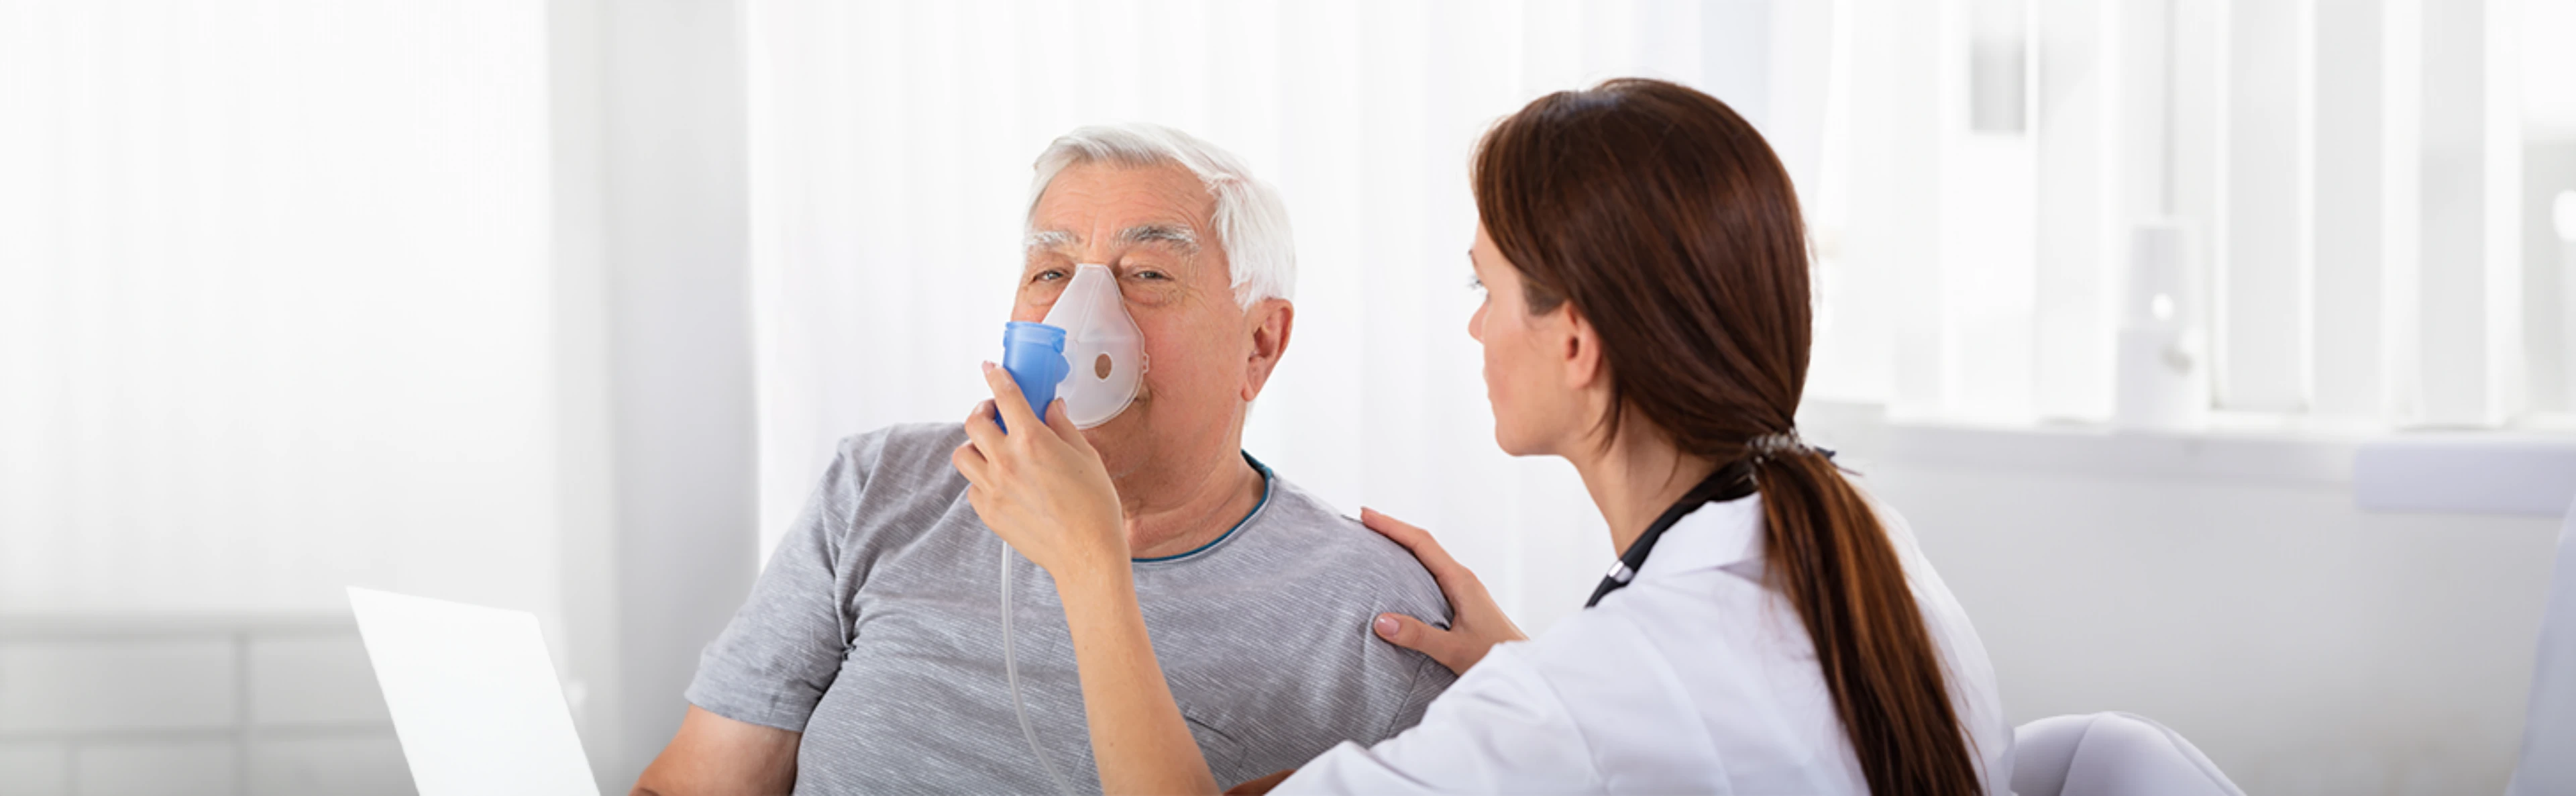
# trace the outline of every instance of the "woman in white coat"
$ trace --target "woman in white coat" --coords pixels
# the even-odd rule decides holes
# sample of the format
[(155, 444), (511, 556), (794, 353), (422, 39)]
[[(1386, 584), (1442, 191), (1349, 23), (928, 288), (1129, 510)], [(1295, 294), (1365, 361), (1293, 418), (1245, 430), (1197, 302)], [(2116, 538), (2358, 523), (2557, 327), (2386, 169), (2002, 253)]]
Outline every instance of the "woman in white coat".
[[(1286, 792), (1639, 792), (1959, 794), (2007, 792), (2011, 742), (1981, 643), (1895, 513), (1871, 502), (1793, 429), (1809, 355), (1811, 310), (1806, 234), (1786, 171), (1753, 128), (1715, 98), (1669, 82), (1619, 80), (1538, 100), (1490, 130), (1475, 155), (1473, 185), (1481, 222), (1469, 255), (1486, 298), (1468, 330), (1481, 343), (1498, 444), (1512, 455), (1561, 455), (1577, 468), (1623, 557), (1586, 608), (1534, 641), (1519, 633), (1476, 579), (1421, 530), (1366, 512), (1366, 524), (1411, 549), (1442, 585), (1456, 617), (1447, 630), (1404, 617), (1375, 617), (1377, 635), (1428, 654), (1462, 674), (1414, 728), (1370, 748), (1344, 742), (1300, 769), (1248, 785)], [(977, 408), (954, 458), (984, 523), (1054, 577), (1072, 632), (1101, 785), (1107, 793), (1217, 792), (1156, 664), (1133, 588), (1118, 500), (1095, 452), (1055, 405), (1041, 422), (1000, 369), (988, 370), (996, 400)]]

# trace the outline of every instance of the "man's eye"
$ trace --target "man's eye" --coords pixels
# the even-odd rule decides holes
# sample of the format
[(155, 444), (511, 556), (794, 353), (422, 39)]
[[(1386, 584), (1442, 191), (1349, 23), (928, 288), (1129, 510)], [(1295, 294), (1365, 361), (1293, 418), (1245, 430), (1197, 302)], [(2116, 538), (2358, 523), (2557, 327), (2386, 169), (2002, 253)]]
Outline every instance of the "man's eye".
[(1039, 272), (1032, 276), (1030, 281), (1035, 282), (1043, 282), (1056, 280), (1065, 278), (1065, 272), (1061, 269), (1048, 269)]
[(1164, 280), (1169, 278), (1165, 272), (1155, 269), (1144, 269), (1136, 272), (1136, 276), (1141, 279), (1158, 280)]

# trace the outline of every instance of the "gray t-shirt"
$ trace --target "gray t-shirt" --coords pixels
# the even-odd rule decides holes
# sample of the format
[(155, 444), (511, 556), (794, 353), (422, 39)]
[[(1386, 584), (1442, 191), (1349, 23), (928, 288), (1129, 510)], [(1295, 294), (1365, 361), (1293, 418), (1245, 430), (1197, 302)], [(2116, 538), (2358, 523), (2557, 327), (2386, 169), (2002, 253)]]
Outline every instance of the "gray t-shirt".
[[(1016, 722), (1005, 677), (1000, 632), (999, 570), (1006, 552), (1013, 562), (1014, 642), (1023, 693), (1040, 745), (1075, 790), (1099, 792), (1070, 638), (1052, 579), (984, 528), (948, 458), (965, 436), (955, 423), (896, 426), (845, 439), (797, 525), (783, 541), (734, 620), (705, 651), (685, 698), (702, 709), (736, 720), (799, 732), (798, 794), (882, 792), (1037, 793), (1053, 791)], [(1446, 625), (1449, 610), (1434, 581), (1410, 554), (1261, 467), (1266, 480), (1263, 502), (1223, 536), (1182, 556), (1134, 561), (1135, 584), (1159, 663), (1217, 781), (1227, 785), (1301, 764), (1344, 740), (1372, 744), (1416, 723), (1428, 702), (1455, 679), (1445, 666), (1374, 637), (1367, 628), (1376, 612), (1404, 612)]]

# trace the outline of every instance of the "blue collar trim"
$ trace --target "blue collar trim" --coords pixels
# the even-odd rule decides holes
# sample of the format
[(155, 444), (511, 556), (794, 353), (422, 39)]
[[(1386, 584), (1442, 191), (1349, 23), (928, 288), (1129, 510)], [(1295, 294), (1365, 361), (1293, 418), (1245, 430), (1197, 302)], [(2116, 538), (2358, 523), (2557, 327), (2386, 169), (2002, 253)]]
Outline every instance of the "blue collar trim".
[(1262, 495), (1256, 506), (1232, 527), (1219, 537), (1191, 550), (1175, 555), (1152, 558), (1131, 558), (1131, 563), (1149, 563), (1168, 562), (1196, 555), (1221, 544), (1259, 515), (1270, 499), (1275, 484), (1272, 470), (1246, 451), (1240, 455), (1264, 478)]

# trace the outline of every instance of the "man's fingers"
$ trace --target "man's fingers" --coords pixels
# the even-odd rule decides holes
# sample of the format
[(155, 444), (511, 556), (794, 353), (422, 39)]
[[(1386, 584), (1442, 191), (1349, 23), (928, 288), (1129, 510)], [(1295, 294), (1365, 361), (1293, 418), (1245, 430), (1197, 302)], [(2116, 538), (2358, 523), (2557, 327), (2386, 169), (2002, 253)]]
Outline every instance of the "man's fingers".
[(985, 376), (1003, 421), (1010, 428), (1030, 429), (1045, 424), (1035, 414), (1016, 382), (1005, 368), (986, 363)]
[(1378, 615), (1372, 623), (1373, 631), (1380, 637), (1390, 643), (1425, 654), (1456, 672), (1461, 671), (1473, 661), (1464, 661), (1462, 653), (1465, 645), (1456, 638), (1454, 632), (1433, 627), (1413, 617), (1397, 614), (1387, 613)]

